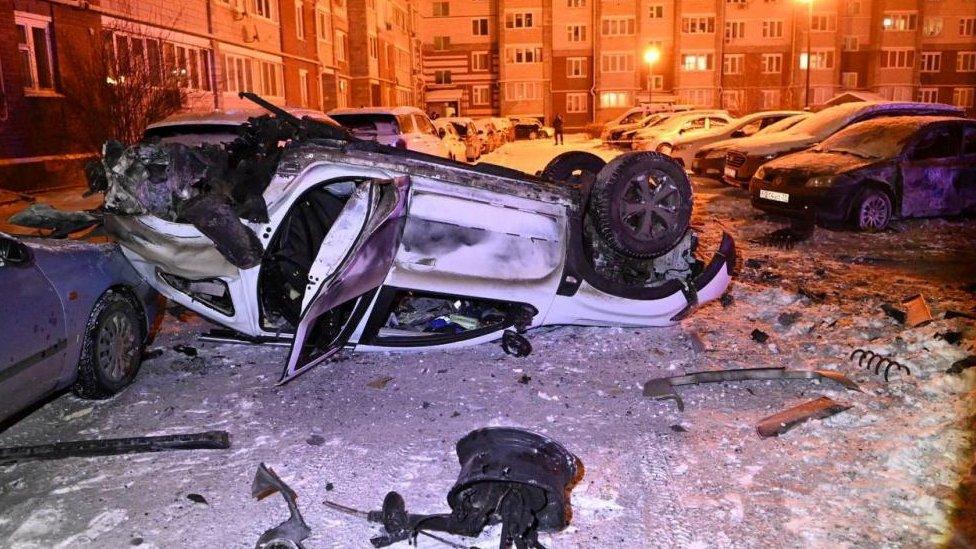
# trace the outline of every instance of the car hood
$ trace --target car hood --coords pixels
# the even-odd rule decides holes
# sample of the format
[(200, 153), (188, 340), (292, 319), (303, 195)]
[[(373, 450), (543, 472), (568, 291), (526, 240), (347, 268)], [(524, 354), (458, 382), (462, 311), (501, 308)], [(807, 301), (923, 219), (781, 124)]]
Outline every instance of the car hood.
[(787, 175), (791, 178), (804, 176), (808, 178), (823, 175), (838, 175), (873, 165), (885, 161), (877, 159), (868, 159), (849, 154), (807, 151), (790, 154), (771, 161), (763, 165), (767, 180), (770, 176)]
[(733, 148), (748, 155), (760, 156), (775, 153), (783, 154), (812, 146), (818, 143), (819, 139), (812, 135), (787, 133), (785, 134), (759, 135), (737, 139)]

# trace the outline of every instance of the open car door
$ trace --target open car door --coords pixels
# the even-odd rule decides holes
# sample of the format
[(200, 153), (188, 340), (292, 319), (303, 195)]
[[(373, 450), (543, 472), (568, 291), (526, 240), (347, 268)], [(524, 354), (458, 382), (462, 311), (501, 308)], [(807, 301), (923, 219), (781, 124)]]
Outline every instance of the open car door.
[(356, 325), (366, 312), (373, 293), (384, 281), (393, 265), (404, 225), (409, 177), (399, 177), (391, 180), (374, 180), (360, 183), (331, 229), (324, 239), (310, 271), (300, 317), (289, 357), (279, 384), (289, 381), (332, 356), (344, 346)]

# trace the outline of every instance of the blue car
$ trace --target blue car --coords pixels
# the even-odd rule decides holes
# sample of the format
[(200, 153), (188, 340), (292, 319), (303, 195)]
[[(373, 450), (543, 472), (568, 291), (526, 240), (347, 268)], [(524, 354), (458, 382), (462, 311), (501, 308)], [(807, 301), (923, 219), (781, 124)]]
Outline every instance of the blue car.
[(128, 263), (117, 245), (43, 239), (19, 239), (0, 232), (0, 359), (0, 424), (51, 393), (69, 387), (82, 398), (101, 399), (113, 396), (133, 381), (140, 366), (143, 352), (152, 334), (160, 303), (159, 297)]

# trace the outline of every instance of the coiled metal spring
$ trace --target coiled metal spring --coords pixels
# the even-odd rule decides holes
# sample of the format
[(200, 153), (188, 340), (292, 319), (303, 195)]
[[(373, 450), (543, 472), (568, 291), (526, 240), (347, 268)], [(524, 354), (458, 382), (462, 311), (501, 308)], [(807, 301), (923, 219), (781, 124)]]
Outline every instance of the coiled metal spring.
[(885, 356), (876, 353), (872, 351), (858, 348), (851, 352), (849, 359), (853, 361), (859, 354), (858, 365), (867, 369), (874, 367), (874, 374), (879, 374), (882, 366), (884, 366), (884, 370), (883, 374), (885, 382), (889, 382), (889, 372), (893, 367), (899, 370), (904, 370), (907, 375), (911, 375), (910, 369), (906, 366)]

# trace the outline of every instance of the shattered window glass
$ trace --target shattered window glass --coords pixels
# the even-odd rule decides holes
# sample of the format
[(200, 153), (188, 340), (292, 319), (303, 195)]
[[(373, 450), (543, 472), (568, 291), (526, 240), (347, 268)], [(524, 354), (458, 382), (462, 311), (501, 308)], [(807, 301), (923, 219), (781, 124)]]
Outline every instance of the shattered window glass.
[(913, 149), (912, 155), (912, 160), (922, 160), (952, 158), (958, 155), (959, 145), (957, 134), (954, 134), (951, 128), (943, 127), (927, 132), (922, 137)]
[(476, 331), (490, 332), (501, 329), (510, 323), (510, 305), (506, 303), (483, 299), (439, 295), (404, 290), (397, 292), (392, 302), (386, 320), (378, 335), (380, 339), (406, 337), (411, 338), (457, 336)]

